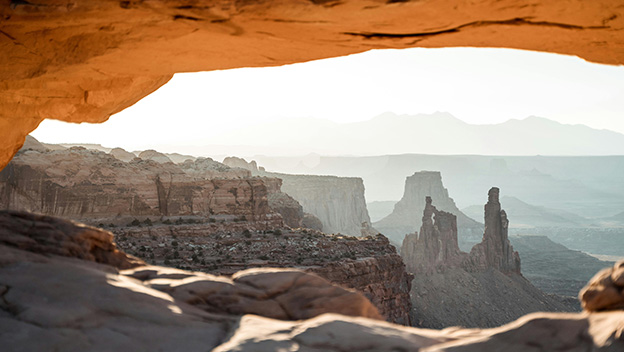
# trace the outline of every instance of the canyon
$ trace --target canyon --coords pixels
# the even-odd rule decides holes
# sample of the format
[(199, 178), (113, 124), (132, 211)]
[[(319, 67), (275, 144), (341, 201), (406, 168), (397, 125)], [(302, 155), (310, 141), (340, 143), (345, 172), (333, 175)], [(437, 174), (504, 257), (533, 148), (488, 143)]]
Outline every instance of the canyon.
[[(46, 117), (75, 122), (101, 122), (165, 84), (173, 73), (250, 66), (273, 66), (382, 48), (463, 46), (508, 47), (576, 55), (594, 62), (624, 64), (624, 52), (620, 34), (624, 21), (618, 1), (606, 0), (587, 2), (554, 1), (550, 2), (486, 1), (462, 4), (446, 1), (404, 2), (348, 1), (279, 2), (178, 2), (142, 2), (127, 1), (30, 3), (26, 1), (6, 1), (0, 12), (2, 94), (0, 98), (0, 167), (4, 167), (22, 145), (27, 135)], [(171, 349), (233, 351), (292, 349), (354, 350), (495, 351), (504, 349), (533, 350), (622, 350), (622, 263), (601, 271), (581, 293), (584, 314), (534, 314), (497, 329), (436, 331), (401, 327), (378, 321), (376, 310), (363, 297), (297, 271), (247, 271), (228, 278), (145, 265), (116, 250), (108, 232), (51, 218), (3, 212), (0, 230), (0, 317), (2, 346), (16, 346), (29, 350), (140, 350)], [(226, 298), (241, 297), (241, 305)]]
[(554, 311), (559, 312), (574, 311), (578, 308), (573, 300), (546, 295), (530, 283), (521, 273), (521, 263), (519, 254), (511, 246), (508, 236), (509, 220), (499, 201), (499, 189), (495, 187), (490, 189), (484, 213), (485, 230), (481, 242), (475, 245), (468, 254), (461, 251), (458, 244), (457, 218), (454, 214), (439, 210), (434, 206), (432, 197), (426, 196), (420, 231), (405, 236), (401, 249), (401, 255), (409, 272), (414, 274), (411, 296), (412, 300), (412, 321), (415, 326), (431, 328), (441, 328), (457, 325), (468, 327), (493, 327), (502, 325), (529, 313), (537, 311)]
[[(409, 293), (411, 277), (406, 273), (402, 260), (385, 237), (368, 234), (359, 238), (340, 235), (330, 236), (318, 231), (325, 226), (318, 218), (303, 212), (303, 207), (293, 198), (282, 191), (282, 180), (274, 177), (255, 177), (247, 169), (228, 166), (205, 157), (174, 164), (166, 155), (153, 150), (143, 151), (127, 162), (116, 159), (115, 154), (127, 160), (130, 153), (112, 148), (109, 153), (77, 146), (51, 149), (30, 137), (27, 144), (0, 174), (0, 203), (7, 209), (32, 211), (97, 224), (112, 231), (120, 248), (151, 263), (218, 274), (232, 275), (238, 270), (257, 267), (294, 267), (318, 274), (334, 283), (358, 290), (370, 299), (388, 321), (409, 326)], [(314, 182), (319, 178), (314, 177), (311, 184), (318, 194), (338, 194), (345, 200), (351, 199), (350, 188), (337, 192), (345, 183), (331, 184)], [(344, 223), (350, 214), (337, 213), (330, 216), (334, 223)], [(341, 206), (337, 202), (328, 208), (331, 213)], [(362, 187), (360, 188), (361, 202), (366, 213)]]

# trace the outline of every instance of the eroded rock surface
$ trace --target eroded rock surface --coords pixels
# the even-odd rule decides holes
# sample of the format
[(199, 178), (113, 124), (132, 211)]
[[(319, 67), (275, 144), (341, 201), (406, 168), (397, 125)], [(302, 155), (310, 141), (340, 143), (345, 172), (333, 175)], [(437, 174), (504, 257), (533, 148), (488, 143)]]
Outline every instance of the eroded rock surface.
[(450, 213), (457, 217), (457, 226), (460, 237), (470, 237), (479, 236), (482, 232), (483, 226), (461, 212), (457, 207), (453, 199), (449, 197), (448, 190), (443, 186), (441, 173), (437, 171), (419, 171), (406, 178), (404, 194), (401, 200), (395, 205), (392, 213), (384, 218), (374, 223), (373, 226), (390, 238), (393, 243), (400, 244), (405, 234), (412, 233), (419, 230), (423, 223), (420, 217), (414, 214), (422, 214), (425, 209), (423, 201), (426, 197), (431, 197), (436, 202), (436, 208), (442, 211)]
[(482, 242), (474, 246), (470, 253), (470, 265), (469, 270), (481, 271), (488, 268), (492, 268), (504, 273), (520, 273), (520, 259), (518, 252), (514, 251), (508, 238), (508, 229), (509, 221), (505, 212), (501, 207), (499, 200), (499, 189), (493, 186), (488, 193), (488, 201), (485, 207), (485, 230)]
[(587, 286), (582, 289), (579, 295), (583, 309), (587, 311), (596, 311), (619, 310), (624, 309), (624, 260), (618, 262), (611, 268), (606, 268), (597, 273), (589, 282)]
[[(410, 350), (433, 351), (542, 351), (546, 350), (575, 351), (581, 350), (618, 351), (624, 349), (624, 314), (621, 310), (601, 313), (567, 314), (540, 313), (529, 315), (502, 327), (486, 330), (454, 328), (439, 331), (406, 327), (379, 321), (376, 310), (361, 295), (332, 285), (318, 277), (295, 270), (267, 269), (252, 269), (227, 277), (160, 267), (146, 266), (132, 258), (134, 268), (119, 271), (114, 262), (90, 260), (88, 248), (79, 246), (72, 253), (53, 248), (82, 237), (85, 227), (62, 220), (20, 213), (0, 212), (4, 230), (0, 232), (0, 341), (5, 351), (39, 350), (90, 351), (130, 350), (239, 351), (272, 351), (284, 349), (304, 351), (385, 351)], [(31, 252), (32, 246), (20, 248), (18, 238), (39, 242), (39, 237), (46, 239), (45, 250), (55, 254)], [(111, 254), (117, 251), (109, 240), (102, 250)], [(110, 234), (90, 227), (102, 236), (110, 239)], [(43, 236), (42, 229), (56, 234)], [(23, 226), (25, 219), (35, 226)]]
[(414, 274), (411, 293), (412, 303), (412, 321), (415, 326), (434, 328), (441, 328), (456, 325), (471, 327), (492, 327), (509, 322), (525, 314), (541, 310), (561, 312), (578, 310), (576, 303), (565, 299), (547, 295), (532, 285), (520, 272), (520, 258), (509, 243), (506, 229), (508, 221), (498, 199), (499, 188), (491, 188), (485, 210), (485, 218), (486, 228), (482, 242), (474, 246), (470, 253), (463, 252), (459, 249), (457, 235), (457, 221), (454, 214), (437, 210), (430, 197), (426, 197), (420, 232), (406, 235), (401, 248), (401, 255), (409, 272)]
[(133, 104), (168, 81), (173, 73), (260, 66), (275, 66), (349, 54), (382, 48), (473, 46), (500, 47), (545, 51), (579, 56), (591, 61), (612, 64), (624, 64), (624, 48), (620, 32), (624, 26), (624, 16), (618, 0), (570, 1), (541, 1), (528, 4), (517, 0), (469, 2), (459, 5), (454, 1), (363, 1), (359, 0), (331, 1), (193, 1), (187, 0), (136, 2), (132, 1), (58, 1), (42, 4), (26, 1), (6, 1), (0, 10), (0, 63), (0, 79), (3, 83), (0, 104), (3, 108), (0, 112), (0, 167), (4, 166), (23, 143), (25, 136), (46, 118), (75, 122), (103, 122), (111, 115)]
[[(425, 206), (422, 219), (422, 225), (419, 232), (407, 235), (404, 239), (400, 251), (409, 272), (414, 273), (433, 273), (441, 269), (458, 266), (466, 259), (467, 255), (459, 250), (457, 235), (457, 225), (456, 216), (450, 213), (438, 210), (432, 203), (432, 198), (427, 196), (425, 200)], [(435, 213), (435, 220), (431, 218)]]
[(362, 236), (375, 235), (379, 232), (372, 227), (369, 215), (366, 206), (364, 187), (362, 178), (310, 175), (295, 175), (266, 172), (260, 172), (257, 174), (283, 180), (282, 190), (301, 204), (304, 212), (312, 214), (318, 218), (322, 224), (323, 231), (327, 233), (340, 233), (352, 236)]
[(232, 275), (241, 270), (258, 267), (291, 267), (314, 273), (336, 284), (361, 291), (379, 310), (382, 316), (389, 321), (410, 326), (409, 310), (411, 305), (409, 294), (411, 278), (406, 272), (403, 262), (386, 238), (382, 236), (363, 238), (327, 235), (317, 231), (301, 229), (291, 230), (260, 231), (253, 228), (253, 224), (242, 222), (234, 224), (217, 223), (203, 224), (110, 228), (116, 235), (116, 243), (126, 251), (152, 264), (165, 265), (223, 275)]
[(152, 217), (152, 220), (162, 217), (193, 216), (206, 218), (217, 215), (243, 217), (247, 220), (266, 222), (270, 228), (281, 226), (281, 217), (269, 207), (267, 186), (262, 179), (253, 177), (247, 170), (233, 169), (209, 159), (188, 160), (179, 166), (170, 162), (162, 164), (153, 161), (136, 158), (129, 162), (123, 162), (110, 154), (81, 147), (73, 147), (66, 150), (23, 150), (0, 174), (0, 203), (4, 209), (32, 211), (95, 223), (127, 223), (137, 216)]

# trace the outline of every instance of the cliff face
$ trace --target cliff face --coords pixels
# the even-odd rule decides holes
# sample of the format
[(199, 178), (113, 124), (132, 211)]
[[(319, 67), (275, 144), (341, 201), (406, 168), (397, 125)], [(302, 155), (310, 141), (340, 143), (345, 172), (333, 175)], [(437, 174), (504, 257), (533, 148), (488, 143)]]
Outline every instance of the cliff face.
[[(461, 251), (458, 246), (456, 218), (453, 214), (437, 210), (430, 197), (426, 197), (420, 233), (405, 235), (401, 249), (401, 255), (406, 264), (407, 270), (415, 275), (412, 287), (412, 320), (417, 326), (435, 328), (457, 325), (472, 327), (491, 327), (506, 323), (524, 314), (535, 311), (574, 311), (576, 307), (570, 302), (560, 301), (543, 293), (521, 275), (519, 255), (510, 244), (507, 233), (508, 221), (499, 201), (499, 188), (492, 188), (489, 192), (488, 201), (485, 207), (485, 222), (486, 226), (482, 242), (474, 246), (469, 254)], [(442, 308), (437, 302), (446, 302)], [(451, 310), (444, 307), (457, 307)]]
[(302, 175), (294, 175), (264, 172), (260, 174), (283, 179), (282, 191), (288, 194), (301, 204), (304, 212), (309, 213), (317, 217), (323, 225), (323, 231), (327, 233), (340, 233), (355, 236), (365, 236), (379, 233), (372, 227), (366, 206), (363, 181), (359, 178), (353, 178), (330, 176)]
[(404, 195), (400, 201), (396, 204), (392, 213), (386, 217), (374, 223), (373, 226), (381, 232), (388, 236), (393, 243), (400, 243), (405, 234), (411, 233), (418, 230), (422, 224), (421, 219), (413, 214), (422, 214), (425, 209), (422, 200), (429, 196), (436, 201), (436, 207), (440, 210), (454, 214), (457, 218), (457, 225), (460, 236), (473, 236), (482, 231), (482, 225), (465, 215), (458, 209), (453, 200), (449, 195), (447, 189), (443, 186), (440, 172), (424, 171), (415, 173), (406, 179)]
[(357, 290), (370, 299), (388, 321), (405, 325), (410, 325), (409, 311), (411, 306), (409, 294), (411, 277), (407, 274), (402, 260), (384, 236), (361, 238), (326, 235), (317, 231), (300, 229), (296, 230), (262, 231), (253, 225), (241, 222), (229, 225), (217, 223), (205, 224), (116, 228), (110, 229), (116, 234), (116, 241), (120, 248), (153, 264), (175, 266), (181, 268), (230, 275), (239, 270), (257, 267), (293, 267), (316, 274), (334, 283)]
[(277, 178), (262, 177), (262, 179), (267, 186), (268, 194), (268, 202), (271, 209), (282, 215), (285, 225), (294, 228), (304, 227), (304, 214), (303, 207), (293, 198), (287, 194), (281, 191), (282, 185), (282, 180)]
[[(75, 147), (67, 150), (51, 151), (21, 151), (8, 166), (0, 172), (0, 203), (3, 208), (32, 211), (75, 219), (84, 219), (92, 222), (99, 218), (108, 220), (123, 216), (193, 216), (230, 215), (255, 220), (279, 217), (269, 208), (267, 187), (261, 179), (250, 177), (248, 172), (232, 170), (223, 165), (223, 172), (209, 167), (210, 162), (205, 159), (185, 163), (181, 166), (170, 163), (160, 164), (153, 161), (136, 159), (125, 163), (106, 153)], [(226, 177), (237, 176), (236, 178), (214, 178), (218, 176)]]

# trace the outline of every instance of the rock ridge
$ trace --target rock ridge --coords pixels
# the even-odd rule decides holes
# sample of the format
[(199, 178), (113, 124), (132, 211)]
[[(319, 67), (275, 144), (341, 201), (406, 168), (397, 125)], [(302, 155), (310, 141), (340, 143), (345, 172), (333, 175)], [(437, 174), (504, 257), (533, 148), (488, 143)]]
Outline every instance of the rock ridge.
[(241, 222), (227, 228), (218, 223), (209, 224), (159, 225), (110, 229), (116, 236), (115, 240), (119, 247), (151, 264), (168, 266), (223, 275), (232, 275), (240, 270), (259, 267), (290, 267), (317, 274), (333, 283), (357, 290), (365, 295), (377, 308), (382, 316), (390, 322), (406, 325), (410, 324), (409, 309), (411, 305), (409, 295), (411, 276), (407, 274), (402, 259), (383, 235), (361, 238), (339, 235), (330, 235), (307, 229), (286, 229), (266, 231), (259, 230), (249, 223)]

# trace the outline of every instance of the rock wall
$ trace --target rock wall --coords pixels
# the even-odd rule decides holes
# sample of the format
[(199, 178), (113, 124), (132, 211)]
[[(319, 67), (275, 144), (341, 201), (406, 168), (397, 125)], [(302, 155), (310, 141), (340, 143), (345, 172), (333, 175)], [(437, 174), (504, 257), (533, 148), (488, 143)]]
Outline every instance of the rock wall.
[(109, 351), (113, 348), (124, 351), (157, 350), (211, 351), (308, 350), (336, 352), (355, 351), (498, 351), (505, 349), (516, 351), (546, 350), (573, 351), (618, 351), (624, 349), (621, 328), (624, 324), (621, 296), (613, 297), (621, 291), (621, 263), (596, 276), (584, 291), (583, 300), (589, 311), (579, 314), (534, 313), (497, 329), (472, 329), (456, 328), (439, 331), (418, 329), (382, 322), (377, 311), (362, 295), (336, 286), (314, 275), (291, 269), (249, 269), (227, 277), (149, 265), (116, 249), (108, 232), (49, 217), (0, 211), (0, 308), (2, 331), (0, 343), (6, 351), (74, 350), (79, 351)]
[(396, 204), (392, 213), (386, 217), (374, 223), (373, 226), (378, 230), (388, 236), (392, 242), (399, 244), (406, 234), (415, 232), (421, 227), (422, 223), (421, 218), (413, 214), (422, 214), (424, 210), (423, 198), (430, 197), (436, 201), (436, 207), (440, 210), (454, 214), (457, 218), (457, 223), (458, 231), (460, 236), (474, 236), (481, 233), (483, 226), (461, 212), (454, 203), (453, 199), (449, 197), (448, 190), (443, 186), (441, 173), (436, 171), (421, 171), (415, 173), (411, 176), (406, 178), (404, 194), (401, 200)]
[(278, 178), (263, 177), (262, 179), (267, 186), (269, 206), (283, 217), (285, 225), (294, 228), (304, 227), (304, 214), (303, 207), (293, 198), (287, 194), (281, 191), (282, 185), (282, 180)]
[(116, 234), (116, 243), (124, 250), (153, 264), (173, 266), (190, 270), (196, 270), (225, 275), (231, 275), (240, 270), (257, 267), (293, 267), (309, 272), (313, 272), (334, 283), (357, 290), (370, 299), (388, 321), (405, 325), (410, 325), (409, 313), (411, 305), (409, 295), (411, 280), (400, 257), (384, 236), (361, 238), (326, 235), (321, 232), (303, 229), (293, 230), (284, 229), (273, 231), (263, 231), (252, 224), (242, 222), (230, 225), (217, 223), (167, 226), (161, 225), (109, 229)]
[[(204, 159), (185, 163), (181, 166), (170, 163), (160, 164), (153, 161), (136, 159), (129, 162), (123, 162), (108, 154), (79, 147), (74, 147), (67, 150), (49, 151), (24, 150), (0, 173), (0, 205), (5, 209), (25, 210), (74, 219), (81, 219), (96, 223), (101, 220), (107, 222), (120, 217), (134, 217), (139, 216), (158, 217), (230, 215), (256, 221), (273, 219), (278, 226), (281, 222), (277, 214), (272, 211), (268, 203), (268, 190), (262, 179), (251, 177), (247, 171), (228, 170), (223, 164), (223, 172), (207, 167), (212, 163)], [(218, 175), (226, 178), (214, 178)]]
[(288, 194), (301, 204), (304, 212), (309, 213), (317, 217), (322, 224), (324, 233), (340, 233), (352, 236), (365, 236), (379, 233), (372, 227), (366, 206), (363, 181), (359, 178), (328, 176), (306, 175), (293, 175), (277, 173), (260, 172), (261, 175), (283, 179), (282, 191)]

